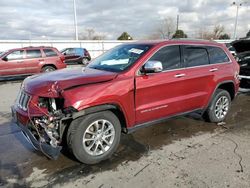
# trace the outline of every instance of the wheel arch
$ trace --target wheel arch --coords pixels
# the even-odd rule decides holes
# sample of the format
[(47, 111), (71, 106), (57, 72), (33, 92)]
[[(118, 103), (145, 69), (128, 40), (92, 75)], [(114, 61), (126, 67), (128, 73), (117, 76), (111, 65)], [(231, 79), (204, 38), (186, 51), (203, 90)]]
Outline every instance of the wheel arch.
[(93, 113), (104, 111), (108, 110), (112, 112), (117, 116), (120, 121), (122, 130), (125, 132), (126, 132), (127, 126), (127, 122), (125, 114), (120, 106), (120, 105), (113, 103), (109, 104), (103, 104), (87, 108), (82, 110), (78, 112), (74, 112), (72, 116), (72, 118), (73, 120), (79, 118), (79, 117), (87, 115)]
[(232, 101), (235, 97), (235, 87), (236, 89), (234, 82), (231, 80), (227, 80), (229, 81), (224, 81), (217, 84), (217, 85), (213, 91), (212, 94), (209, 99), (208, 104), (207, 104), (205, 109), (207, 109), (207, 108), (211, 102), (214, 96), (217, 89), (222, 89), (228, 91), (230, 95)]
[(230, 95), (232, 101), (235, 97), (235, 85), (233, 81), (226, 81), (224, 82), (223, 82), (217, 85), (217, 87), (215, 91), (214, 92), (218, 89), (222, 89), (227, 91)]
[(41, 70), (46, 67), (49, 66), (53, 67), (53, 69), (54, 67), (56, 71), (57, 69), (57, 67), (53, 64), (44, 64), (43, 66), (42, 64)]

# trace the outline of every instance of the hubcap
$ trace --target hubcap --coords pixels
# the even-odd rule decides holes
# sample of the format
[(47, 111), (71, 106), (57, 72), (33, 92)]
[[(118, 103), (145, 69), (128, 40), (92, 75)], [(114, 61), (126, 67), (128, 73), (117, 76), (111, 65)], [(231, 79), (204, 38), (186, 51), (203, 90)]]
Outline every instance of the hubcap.
[(229, 101), (227, 97), (225, 96), (221, 96), (217, 101), (215, 107), (215, 114), (218, 119), (223, 119), (226, 115), (228, 111), (229, 107)]
[(89, 125), (85, 132), (83, 136), (83, 146), (86, 152), (91, 155), (94, 156), (102, 155), (103, 154), (109, 150), (114, 140), (115, 134), (115, 130), (113, 124), (107, 120), (101, 119), (99, 120), (97, 120)]
[(52, 68), (47, 68), (46, 67), (45, 72), (51, 72), (55, 70)]
[(83, 65), (86, 65), (88, 63), (88, 59), (84, 58), (82, 60)]

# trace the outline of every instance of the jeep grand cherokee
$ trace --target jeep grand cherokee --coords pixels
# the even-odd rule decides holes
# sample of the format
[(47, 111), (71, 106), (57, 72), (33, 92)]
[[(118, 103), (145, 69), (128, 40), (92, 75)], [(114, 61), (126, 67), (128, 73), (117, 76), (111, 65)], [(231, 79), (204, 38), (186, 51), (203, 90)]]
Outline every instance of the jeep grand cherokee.
[(78, 160), (84, 163), (91, 164), (97, 163), (110, 157), (118, 147), (120, 139), (121, 132), (130, 133), (140, 128), (151, 125), (169, 118), (188, 114), (192, 112), (199, 112), (208, 122), (222, 122), (228, 113), (232, 100), (234, 99), (239, 87), (239, 66), (225, 46), (214, 42), (187, 40), (170, 40), (166, 41), (139, 42), (120, 45), (112, 49), (94, 60), (85, 68), (78, 68), (70, 70), (62, 70), (42, 75), (33, 76), (24, 80), (18, 97), (12, 109), (13, 115), (24, 134), (32, 144), (50, 158), (57, 158), (64, 143), (68, 146)]

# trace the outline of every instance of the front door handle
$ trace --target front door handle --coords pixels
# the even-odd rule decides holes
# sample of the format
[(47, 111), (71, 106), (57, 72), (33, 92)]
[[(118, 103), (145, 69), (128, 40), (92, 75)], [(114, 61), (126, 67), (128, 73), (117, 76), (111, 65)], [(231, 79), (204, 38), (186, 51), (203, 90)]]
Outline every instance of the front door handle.
[(175, 78), (180, 78), (185, 76), (187, 74), (177, 74), (176, 73)]
[(218, 71), (218, 68), (213, 68), (208, 71), (212, 72)]

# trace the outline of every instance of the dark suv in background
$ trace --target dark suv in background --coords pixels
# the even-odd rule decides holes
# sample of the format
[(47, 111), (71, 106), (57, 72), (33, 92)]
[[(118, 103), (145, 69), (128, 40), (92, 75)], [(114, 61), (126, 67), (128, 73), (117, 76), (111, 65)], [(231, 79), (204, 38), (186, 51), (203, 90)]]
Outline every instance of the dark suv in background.
[(68, 64), (72, 64), (76, 63), (80, 64), (87, 65), (88, 63), (91, 59), (91, 57), (88, 51), (84, 48), (67, 48), (62, 50), (61, 49), (61, 53), (65, 56), (65, 63)]
[(64, 57), (56, 48), (50, 47), (24, 47), (26, 48), (22, 48), (12, 49), (2, 53), (0, 56), (0, 80), (4, 80), (8, 78), (11, 78), (19, 76), (24, 76), (31, 75), (36, 73), (53, 71), (57, 69), (61, 69), (66, 67), (66, 64), (64, 62)]

